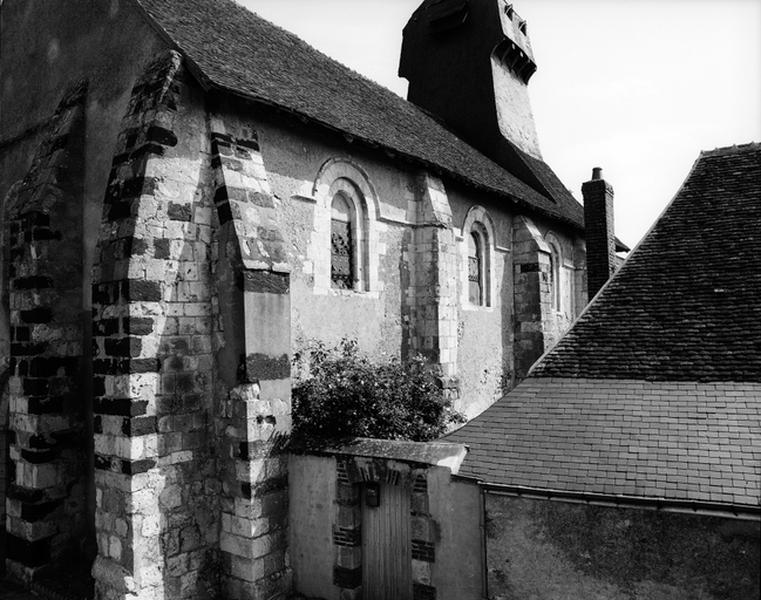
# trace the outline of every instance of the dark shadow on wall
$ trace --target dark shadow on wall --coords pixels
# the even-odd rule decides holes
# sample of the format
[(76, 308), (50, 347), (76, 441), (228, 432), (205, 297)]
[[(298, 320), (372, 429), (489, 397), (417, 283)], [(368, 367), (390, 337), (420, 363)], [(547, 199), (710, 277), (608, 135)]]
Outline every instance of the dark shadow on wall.
[(629, 508), (593, 506), (556, 501), (487, 495), (487, 551), (490, 593), (508, 600), (520, 600), (529, 596), (538, 600), (555, 600), (560, 592), (566, 600), (689, 600), (697, 598), (708, 600), (746, 600), (759, 597), (759, 587), (761, 531), (757, 522), (711, 516)]
[(512, 253), (504, 252), (503, 257), (503, 274), (500, 288), (501, 310), (501, 322), (502, 366), (501, 383), (503, 395), (507, 393), (517, 384), (514, 366), (514, 330), (513, 326), (514, 314), (514, 297)]

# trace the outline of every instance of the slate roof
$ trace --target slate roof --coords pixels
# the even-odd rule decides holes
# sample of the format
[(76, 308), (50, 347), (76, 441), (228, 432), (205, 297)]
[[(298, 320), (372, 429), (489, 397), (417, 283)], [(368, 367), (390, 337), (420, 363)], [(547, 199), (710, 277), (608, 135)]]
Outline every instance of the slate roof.
[(761, 383), (685, 383), (554, 378), (529, 378), (482, 414), (442, 440), (466, 445), (470, 448), (459, 474), (474, 477), (489, 483), (567, 492), (739, 505), (757, 507), (761, 501)]
[(460, 472), (493, 484), (576, 493), (736, 505), (758, 509), (761, 502), (761, 144), (750, 144), (701, 153), (682, 187), (649, 233), (555, 348), (541, 359), (524, 382), (465, 426), (445, 437), (446, 441), (465, 444), (470, 450)]
[(566, 335), (533, 370), (531, 376), (640, 379), (678, 381), (761, 381), (761, 143), (703, 152), (679, 192), (647, 236)]
[(280, 28), (229, 0), (137, 0), (149, 17), (152, 23), (188, 60), (196, 75), (205, 86), (245, 96), (253, 100), (285, 109), (331, 129), (342, 132), (359, 141), (388, 150), (417, 164), (441, 171), (466, 184), (501, 195), (517, 206), (533, 210), (583, 230), (583, 209), (545, 163), (529, 165), (538, 178), (553, 181), (547, 188), (550, 198), (534, 189), (465, 143), (416, 106), (316, 50), (293, 34)]

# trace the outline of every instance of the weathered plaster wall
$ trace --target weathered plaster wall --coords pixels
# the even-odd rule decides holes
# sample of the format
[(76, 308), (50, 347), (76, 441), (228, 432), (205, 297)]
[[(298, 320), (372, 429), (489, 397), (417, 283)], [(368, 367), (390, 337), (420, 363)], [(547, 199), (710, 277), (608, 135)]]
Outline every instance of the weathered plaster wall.
[[(341, 143), (327, 136), (317, 136), (302, 127), (297, 130), (281, 122), (257, 118), (263, 157), (267, 167), (273, 192), (279, 204), (292, 270), (292, 325), (294, 350), (298, 351), (310, 339), (321, 339), (330, 345), (345, 337), (356, 338), (363, 351), (373, 354), (399, 355), (402, 343), (401, 305), (403, 292), (400, 277), (403, 239), (406, 226), (413, 221), (408, 216), (408, 204), (413, 194), (414, 174), (387, 163), (348, 143)], [(373, 221), (376, 237), (371, 240), (369, 252), (377, 258), (377, 271), (372, 275), (369, 292), (329, 289), (329, 254), (321, 253), (323, 242), (330, 242), (325, 230), (330, 227), (329, 202), (315, 187), (321, 167), (329, 160), (339, 157), (363, 170), (376, 195), (376, 201), (366, 197), (368, 218)]]
[(528, 89), (525, 83), (497, 58), (492, 55), (491, 62), (495, 104), (499, 129), (503, 136), (514, 143), (524, 151), (533, 156), (541, 158), (538, 138), (530, 103)]
[(452, 477), (447, 468), (435, 468), (428, 471), (428, 486), (429, 508), (433, 522), (438, 525), (435, 532), (436, 560), (432, 564), (432, 577), (437, 589), (437, 598), (444, 600), (475, 600), (483, 597), (483, 545), (481, 516), (482, 512), (480, 488), (473, 482)]
[[(560, 271), (561, 283), (561, 304), (560, 312), (551, 307), (551, 301), (546, 320), (546, 328), (545, 351), (552, 347), (567, 330), (586, 305), (586, 292), (584, 275), (586, 268), (583, 240), (559, 226), (542, 219), (533, 218), (533, 221), (545, 241), (553, 240), (558, 243), (561, 256), (561, 266)], [(543, 273), (544, 289), (548, 299), (550, 294), (548, 272)]]
[[(297, 353), (310, 339), (320, 339), (332, 344), (344, 337), (356, 338), (362, 350), (374, 354), (385, 353), (392, 356), (404, 353), (405, 304), (410, 269), (411, 225), (415, 222), (416, 174), (406, 168), (336, 138), (315, 135), (284, 120), (254, 115), (273, 192), (280, 211), (292, 272), (293, 347)], [(462, 187), (444, 182), (451, 209), (457, 259), (454, 301), (458, 306), (456, 370), (461, 392), (456, 407), (471, 417), (479, 413), (510, 388), (514, 380), (512, 327), (513, 318), (512, 213), (489, 198)], [(324, 287), (325, 275), (319, 272), (329, 266), (329, 255), (320, 254), (320, 234), (330, 223), (325, 213), (326, 199), (320, 194), (320, 169), (335, 157), (356, 166), (365, 176), (374, 194), (374, 203), (368, 200), (368, 214), (376, 224), (377, 284), (367, 292), (339, 291)], [(466, 244), (462, 229), (468, 210), (477, 205), (484, 206), (493, 222), (494, 236), (490, 249), (491, 300), (488, 307), (474, 307), (463, 301), (462, 275), (467, 267)], [(564, 330), (570, 321), (558, 317), (556, 331)], [(564, 269), (564, 274), (570, 281), (572, 270)]]
[(761, 567), (759, 556), (760, 532), (759, 523), (714, 517), (635, 509), (593, 506), (555, 501), (524, 499), (488, 494), (486, 498), (487, 524), (487, 560), (490, 598), (504, 600), (521, 600), (530, 597), (536, 600), (663, 600), (743, 600), (759, 597), (759, 574)]
[(340, 589), (333, 585), (333, 567), (335, 560), (333, 549), (333, 530), (335, 522), (336, 458), (291, 454), (289, 461), (289, 502), (290, 558), (294, 576), (294, 589), (308, 597), (338, 600)]
[[(449, 193), (458, 248), (458, 296), (459, 300), (458, 343), (458, 372), (461, 393), (457, 404), (459, 410), (463, 410), (468, 418), (474, 417), (509, 390), (513, 379), (513, 344), (512, 335), (513, 301), (512, 258), (510, 251), (512, 232), (512, 213), (493, 204), (493, 200), (456, 187), (450, 187)], [(493, 238), (488, 245), (491, 297), (490, 306), (474, 306), (468, 302), (462, 274), (467, 273), (467, 239), (471, 232), (462, 230), (468, 214), (474, 206), (482, 206), (493, 223)]]
[[(454, 478), (448, 468), (431, 466), (411, 487), (411, 516), (412, 572), (417, 591), (413, 593), (415, 598), (427, 598), (424, 591), (435, 589), (435, 597), (441, 600), (476, 600), (482, 598), (482, 530), (480, 522), (481, 508), (480, 489), (468, 480)], [(334, 579), (335, 552), (351, 552), (353, 548), (334, 545), (334, 541), (346, 535), (348, 523), (337, 523), (337, 514), (346, 514), (343, 510), (336, 511), (336, 504), (348, 507), (350, 497), (343, 497), (336, 484), (338, 474), (336, 457), (291, 455), (289, 463), (289, 502), (291, 566), (294, 572), (294, 590), (308, 597), (336, 600), (341, 597)], [(382, 470), (382, 460), (375, 467)], [(390, 470), (395, 462), (389, 461)]]

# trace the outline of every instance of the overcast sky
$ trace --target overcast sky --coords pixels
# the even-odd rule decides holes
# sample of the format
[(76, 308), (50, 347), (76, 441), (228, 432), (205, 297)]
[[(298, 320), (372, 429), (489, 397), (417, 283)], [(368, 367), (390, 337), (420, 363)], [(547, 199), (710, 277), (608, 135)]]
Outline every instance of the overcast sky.
[[(616, 229), (620, 238), (633, 248), (681, 185), (700, 150), (761, 140), (761, 0), (514, 0), (515, 10), (526, 20), (538, 69), (528, 85), (544, 158), (578, 199), (582, 182), (590, 177), (592, 167), (600, 165), (616, 193)], [(405, 97), (407, 82), (397, 76), (402, 27), (421, 0), (239, 0), (241, 4), (296, 34), (326, 54)]]

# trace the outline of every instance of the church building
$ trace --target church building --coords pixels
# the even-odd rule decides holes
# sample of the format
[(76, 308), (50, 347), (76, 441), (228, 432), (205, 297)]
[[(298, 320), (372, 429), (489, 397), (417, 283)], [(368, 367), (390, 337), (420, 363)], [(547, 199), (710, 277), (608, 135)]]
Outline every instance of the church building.
[(0, 241), (0, 385), (0, 550), (8, 573), (30, 584), (63, 577), (86, 563), (98, 600), (209, 598), (209, 580), (231, 599), (279, 597), (289, 592), (287, 435), (290, 429), (291, 358), (316, 340), (331, 345), (350, 337), (370, 356), (408, 357), (419, 353), (436, 366), (455, 407), (471, 419), (509, 391), (562, 335), (614, 270), (617, 251), (629, 250), (613, 235), (613, 192), (598, 173), (584, 187), (584, 207), (574, 199), (542, 157), (527, 91), (535, 66), (526, 23), (506, 0), (424, 0), (404, 28), (399, 73), (410, 82), (407, 101), (357, 74), (230, 0), (132, 0), (47, 2), (4, 0), (0, 25)]

